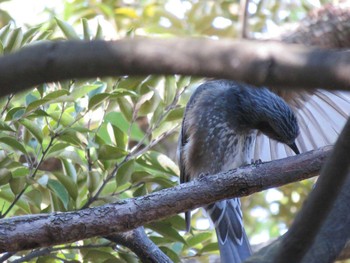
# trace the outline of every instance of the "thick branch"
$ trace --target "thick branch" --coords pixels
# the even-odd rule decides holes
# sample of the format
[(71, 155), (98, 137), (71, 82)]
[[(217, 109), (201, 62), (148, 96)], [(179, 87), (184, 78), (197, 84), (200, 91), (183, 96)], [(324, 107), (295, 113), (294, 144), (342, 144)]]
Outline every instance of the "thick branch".
[(292, 157), (262, 164), (257, 166), (253, 165), (227, 172), (201, 178), (192, 182), (156, 192), (142, 197), (124, 200), (117, 203), (65, 213), (55, 213), (14, 217), (0, 220), (0, 252), (21, 250), (71, 242), (96, 236), (105, 236), (115, 232), (123, 232), (160, 219), (164, 218), (223, 199), (248, 195), (255, 192), (301, 180), (317, 175), (323, 163), (330, 152), (330, 147)]
[(281, 249), (273, 262), (286, 262), (286, 258), (288, 258), (288, 262), (300, 262), (300, 261), (308, 250), (317, 234), (322, 224), (329, 213), (348, 175), (350, 167), (350, 121), (349, 119), (335, 145), (334, 150), (321, 171), (320, 176), (315, 188), (310, 194), (307, 201), (302, 208), (288, 232), (282, 240)]
[(126, 39), (112, 42), (103, 41), (79, 42), (70, 41), (60, 42), (50, 42), (34, 45), (23, 49), (16, 53), (0, 58), (0, 85), (3, 96), (10, 93), (14, 93), (34, 85), (49, 82), (75, 78), (84, 78), (102, 76), (153, 74), (180, 74), (233, 79), (259, 85), (313, 88), (320, 87), (343, 89), (350, 89), (350, 53), (335, 51), (331, 51), (276, 42), (242, 41), (199, 39)]

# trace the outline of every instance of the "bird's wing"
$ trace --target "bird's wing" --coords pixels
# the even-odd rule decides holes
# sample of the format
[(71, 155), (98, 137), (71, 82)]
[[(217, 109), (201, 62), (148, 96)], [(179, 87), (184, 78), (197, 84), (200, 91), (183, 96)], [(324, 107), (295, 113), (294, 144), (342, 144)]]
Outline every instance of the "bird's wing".
[[(304, 152), (324, 146), (334, 144), (346, 121), (350, 114), (350, 92), (338, 91), (315, 90), (314, 92), (282, 91), (274, 91), (284, 99), (291, 107), (297, 116), (300, 128), (300, 134), (296, 140), (296, 144), (301, 152)], [(263, 134), (259, 133), (256, 140), (253, 158), (267, 161), (286, 157), (293, 154), (289, 147), (270, 139)]]
[[(205, 86), (201, 86), (196, 89), (194, 93), (187, 104), (183, 118), (178, 142), (177, 153), (177, 159), (180, 171), (180, 183), (185, 183), (190, 181), (191, 179), (190, 175), (186, 167), (185, 155), (184, 153), (187, 143), (189, 143), (189, 134), (187, 133), (186, 124), (186, 116), (187, 114), (194, 105), (196, 101), (200, 96), (200, 95), (203, 91), (207, 89), (207, 87)], [(186, 211), (185, 213), (186, 229), (187, 233), (190, 229), (190, 222), (191, 216), (190, 211)]]

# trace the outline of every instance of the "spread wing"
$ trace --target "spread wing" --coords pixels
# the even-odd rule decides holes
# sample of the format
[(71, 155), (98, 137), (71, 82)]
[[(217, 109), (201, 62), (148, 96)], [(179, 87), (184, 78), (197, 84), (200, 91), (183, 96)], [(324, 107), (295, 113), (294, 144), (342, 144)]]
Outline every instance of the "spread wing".
[[(297, 139), (296, 143), (300, 151), (304, 152), (324, 146), (334, 144), (346, 121), (350, 114), (350, 92), (338, 91), (315, 90), (314, 92), (282, 91), (273, 91), (280, 95), (291, 106), (297, 116), (300, 128), (300, 134)], [(255, 160), (259, 159), (266, 161), (282, 158), (293, 154), (289, 147), (270, 139), (263, 134), (259, 133), (257, 137), (253, 157)]]

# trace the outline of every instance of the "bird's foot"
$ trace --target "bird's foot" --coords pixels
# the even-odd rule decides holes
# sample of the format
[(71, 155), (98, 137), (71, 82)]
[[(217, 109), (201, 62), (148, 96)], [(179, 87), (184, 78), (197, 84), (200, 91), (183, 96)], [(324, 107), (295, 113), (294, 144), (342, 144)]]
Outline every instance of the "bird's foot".
[(263, 163), (261, 159), (256, 160), (252, 159), (251, 160), (251, 164), (256, 166), (262, 164)]
[(198, 179), (200, 180), (203, 179), (210, 174), (208, 173), (201, 173), (198, 175)]

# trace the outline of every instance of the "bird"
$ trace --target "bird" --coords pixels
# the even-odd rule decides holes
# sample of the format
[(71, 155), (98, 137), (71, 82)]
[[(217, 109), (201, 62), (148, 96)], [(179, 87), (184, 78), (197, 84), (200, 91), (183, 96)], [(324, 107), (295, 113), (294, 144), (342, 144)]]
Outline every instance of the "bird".
[[(297, 155), (299, 151), (295, 141), (299, 134), (299, 127), (297, 118), (290, 106), (277, 94), (264, 87), (260, 88), (230, 80), (210, 80), (200, 85), (192, 95), (187, 104), (182, 122), (178, 144), (178, 160), (180, 171), (180, 183), (185, 183), (198, 177), (208, 174), (214, 174), (236, 168), (250, 163), (255, 145), (256, 136), (261, 133), (278, 143), (282, 143), (290, 147)], [(205, 207), (215, 227), (219, 246), (221, 263), (236, 263), (241, 262), (252, 254), (248, 238), (244, 230), (241, 206), (239, 198), (234, 198), (216, 202)], [(188, 232), (190, 228), (190, 211), (185, 212), (186, 228)]]

